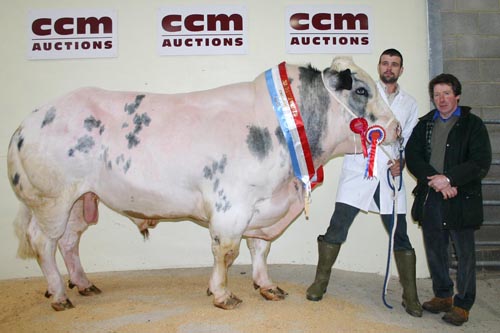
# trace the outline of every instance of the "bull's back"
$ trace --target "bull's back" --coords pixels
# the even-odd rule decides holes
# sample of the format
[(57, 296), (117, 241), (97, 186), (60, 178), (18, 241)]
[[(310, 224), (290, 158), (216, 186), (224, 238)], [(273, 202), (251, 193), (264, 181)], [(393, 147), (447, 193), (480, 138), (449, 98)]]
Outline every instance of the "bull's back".
[[(198, 196), (187, 210), (200, 205), (207, 180), (207, 170), (229, 158), (245, 163), (245, 143), (247, 130), (252, 124), (275, 120), (272, 116), (256, 113), (255, 106), (256, 100), (254, 83), (243, 83), (197, 92), (182, 94), (154, 94), (130, 92), (116, 92), (93, 88), (79, 89), (33, 112), (23, 123), (15, 136), (12, 154), (19, 155), (8, 159), (17, 162), (11, 169), (19, 169), (39, 192), (53, 195), (70, 185), (80, 192), (93, 191), (104, 197), (109, 197), (108, 202), (111, 207), (116, 207), (126, 199), (129, 203), (138, 200), (154, 202), (157, 198), (180, 201)], [(21, 141), (22, 147), (14, 149)], [(257, 97), (258, 103), (264, 103)], [(231, 172), (228, 167), (227, 176)]]

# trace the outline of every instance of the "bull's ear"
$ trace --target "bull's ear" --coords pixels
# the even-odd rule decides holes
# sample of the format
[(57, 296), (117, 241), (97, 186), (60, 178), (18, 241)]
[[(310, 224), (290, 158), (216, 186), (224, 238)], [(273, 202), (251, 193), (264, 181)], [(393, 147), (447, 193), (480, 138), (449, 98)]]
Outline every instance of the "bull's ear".
[(338, 72), (337, 73), (337, 79), (335, 87), (336, 90), (351, 90), (352, 88), (352, 78), (350, 69), (345, 69), (345, 70)]

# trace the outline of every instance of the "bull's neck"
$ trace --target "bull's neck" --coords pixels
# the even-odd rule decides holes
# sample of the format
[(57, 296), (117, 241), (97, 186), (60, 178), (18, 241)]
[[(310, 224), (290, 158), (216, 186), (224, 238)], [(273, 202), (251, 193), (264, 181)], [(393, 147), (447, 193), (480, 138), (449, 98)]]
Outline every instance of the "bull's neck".
[(327, 132), (328, 126), (328, 110), (330, 106), (330, 99), (328, 93), (323, 84), (320, 71), (309, 66), (307, 67), (300, 67), (292, 69), (289, 75), (292, 82), (292, 86), (303, 121), (305, 130), (313, 159), (315, 167), (325, 163), (328, 159), (325, 155), (325, 148), (323, 145)]

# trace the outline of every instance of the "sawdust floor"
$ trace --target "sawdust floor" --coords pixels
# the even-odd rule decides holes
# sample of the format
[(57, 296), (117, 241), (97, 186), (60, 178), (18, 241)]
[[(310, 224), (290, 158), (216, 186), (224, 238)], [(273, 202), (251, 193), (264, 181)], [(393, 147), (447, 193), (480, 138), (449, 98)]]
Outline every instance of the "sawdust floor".
[[(145, 332), (216, 333), (235, 332), (400, 332), (500, 332), (500, 280), (497, 276), (479, 281), (480, 288), (488, 294), (481, 300), (477, 301), (469, 323), (460, 328), (452, 327), (442, 322), (439, 315), (425, 313), (423, 318), (414, 318), (406, 314), (400, 305), (400, 288), (395, 278), (391, 279), (387, 300), (395, 307), (391, 310), (385, 307), (380, 297), (384, 278), (376, 274), (356, 273), (334, 270), (332, 274), (332, 285), (322, 302), (310, 302), (305, 299), (305, 290), (314, 277), (314, 267), (295, 265), (270, 265), (271, 277), (290, 295), (283, 301), (277, 302), (265, 301), (252, 286), (250, 266), (235, 266), (230, 269), (229, 285), (234, 294), (244, 301), (236, 310), (222, 310), (212, 306), (212, 297), (205, 296), (211, 268), (170, 269), (146, 271), (132, 271), (89, 274), (92, 282), (104, 292), (98, 296), (82, 297), (73, 289), (67, 293), (76, 308), (61, 312), (53, 311), (44, 295), (46, 285), (43, 278), (27, 278), (0, 281), (0, 332), (107, 332)], [(430, 280), (418, 279), (420, 298), (425, 300), (430, 295)]]

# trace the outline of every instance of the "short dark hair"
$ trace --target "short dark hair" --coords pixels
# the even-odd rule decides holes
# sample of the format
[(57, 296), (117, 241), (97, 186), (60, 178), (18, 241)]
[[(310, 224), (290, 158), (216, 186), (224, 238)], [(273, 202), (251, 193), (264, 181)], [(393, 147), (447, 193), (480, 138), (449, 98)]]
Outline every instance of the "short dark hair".
[(429, 88), (428, 86), (430, 99), (433, 100), (434, 94), (434, 86), (438, 84), (446, 84), (451, 86), (455, 96), (457, 96), (461, 95), (462, 88), (461, 85), (460, 81), (453, 75), (452, 74), (442, 73), (433, 78), (429, 83)]
[(401, 67), (403, 67), (403, 57), (401, 53), (397, 50), (393, 48), (389, 48), (382, 52), (379, 58), (379, 64), (381, 59), (381, 58), (383, 55), (396, 56), (400, 58), (401, 60)]

